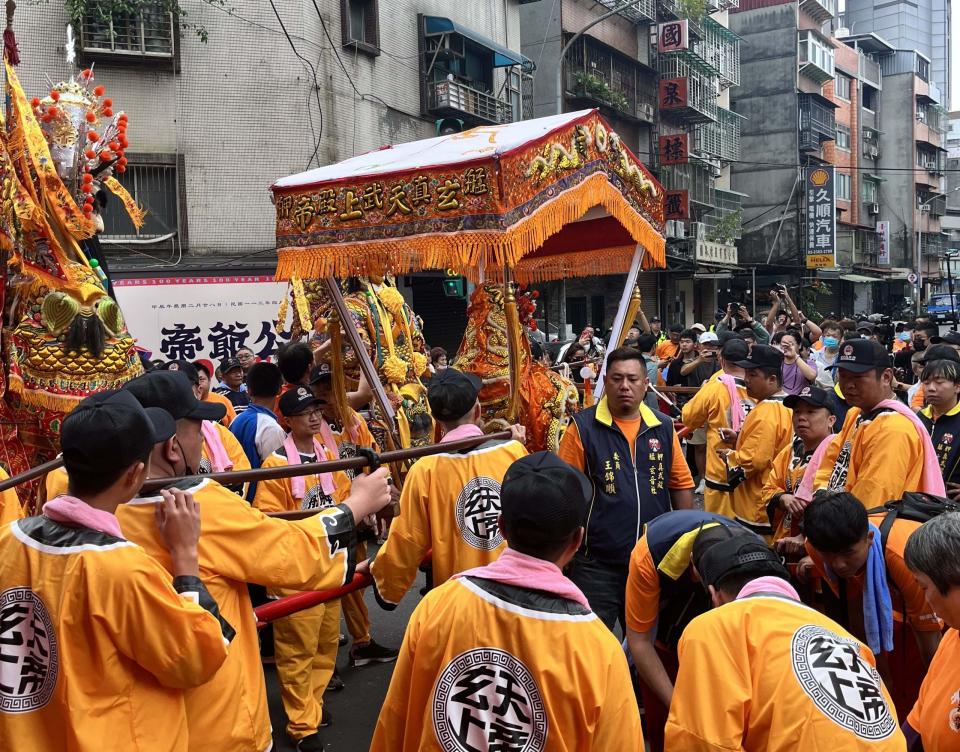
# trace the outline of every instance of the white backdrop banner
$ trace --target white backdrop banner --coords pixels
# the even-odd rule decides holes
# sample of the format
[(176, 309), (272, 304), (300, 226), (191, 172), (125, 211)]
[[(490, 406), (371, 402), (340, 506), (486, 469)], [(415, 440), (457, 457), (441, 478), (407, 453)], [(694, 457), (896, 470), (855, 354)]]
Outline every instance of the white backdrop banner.
[(217, 363), (243, 346), (250, 347), (259, 358), (269, 358), (289, 336), (288, 331), (278, 335), (274, 326), (279, 307), (287, 288), (287, 283), (274, 281), (271, 276), (208, 276), (194, 277), (141, 278), (114, 280), (114, 288), (130, 333), (140, 346), (152, 353), (151, 358), (168, 360), (209, 358)]

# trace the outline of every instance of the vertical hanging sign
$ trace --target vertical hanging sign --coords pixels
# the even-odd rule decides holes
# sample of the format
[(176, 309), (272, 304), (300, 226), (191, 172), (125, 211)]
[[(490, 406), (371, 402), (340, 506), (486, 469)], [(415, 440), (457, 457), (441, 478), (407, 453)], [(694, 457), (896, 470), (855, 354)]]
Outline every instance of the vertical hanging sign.
[(818, 166), (804, 168), (804, 185), (806, 193), (806, 268), (811, 269), (836, 267), (836, 238), (835, 171), (833, 166)]
[(890, 221), (878, 221), (876, 225), (877, 242), (878, 250), (877, 262), (881, 265), (890, 265)]

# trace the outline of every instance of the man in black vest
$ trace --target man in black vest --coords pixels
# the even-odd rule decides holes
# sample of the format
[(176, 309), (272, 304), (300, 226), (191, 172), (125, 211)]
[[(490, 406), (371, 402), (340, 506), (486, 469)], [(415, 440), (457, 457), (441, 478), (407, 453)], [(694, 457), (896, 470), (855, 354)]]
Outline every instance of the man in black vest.
[(618, 619), (625, 628), (624, 610), (626, 585), (630, 555), (647, 522), (670, 509), (692, 509), (694, 484), (671, 419), (642, 403), (648, 384), (647, 374), (640, 351), (622, 346), (608, 354), (604, 380), (604, 395), (598, 404), (577, 414), (565, 433), (558, 451), (560, 457), (586, 474), (591, 480), (593, 493), (584, 541), (571, 566), (570, 577), (586, 595), (593, 610), (612, 631)]

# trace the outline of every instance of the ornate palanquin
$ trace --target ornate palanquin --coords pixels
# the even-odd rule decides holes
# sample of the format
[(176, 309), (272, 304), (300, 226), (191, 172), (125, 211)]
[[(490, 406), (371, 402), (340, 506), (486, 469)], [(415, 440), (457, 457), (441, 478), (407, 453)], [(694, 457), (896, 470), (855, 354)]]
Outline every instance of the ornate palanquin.
[[(354, 276), (451, 268), (474, 276), (494, 274), (507, 265), (520, 281), (627, 272), (636, 245), (645, 248), (644, 267), (665, 266), (665, 251), (662, 188), (595, 110), (498, 126), (476, 128), (464, 133), (394, 146), (277, 181), (272, 188), (277, 209), (278, 279)], [(614, 222), (588, 219), (573, 232), (576, 244), (563, 243), (565, 233), (594, 206)], [(585, 234), (599, 241), (584, 249), (579, 239)], [(588, 226), (601, 221), (599, 234)]]
[[(295, 290), (303, 279), (399, 274), (428, 269), (450, 269), (476, 281), (513, 279), (524, 282), (628, 272), (627, 290), (613, 336), (622, 338), (624, 318), (636, 306), (627, 304), (639, 269), (665, 266), (663, 189), (595, 109), (505, 125), (475, 128), (467, 132), (388, 147), (338, 163), (279, 180), (272, 186), (277, 220), (278, 279), (291, 281)], [(509, 399), (503, 415), (510, 420), (520, 417), (524, 363), (529, 361), (512, 286), (504, 286), (503, 305), (509, 362)]]

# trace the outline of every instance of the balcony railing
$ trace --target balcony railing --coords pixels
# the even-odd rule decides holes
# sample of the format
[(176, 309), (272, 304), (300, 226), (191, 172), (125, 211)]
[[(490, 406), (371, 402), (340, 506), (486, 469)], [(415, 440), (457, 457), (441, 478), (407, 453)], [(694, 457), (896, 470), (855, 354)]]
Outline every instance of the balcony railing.
[(816, 21), (822, 24), (836, 15), (836, 0), (801, 0), (800, 5), (800, 9), (804, 11)]
[[(656, 4), (655, 0), (640, 0), (640, 2), (620, 10), (619, 15), (636, 23), (642, 23), (646, 21), (656, 21)], [(601, 5), (612, 10), (624, 5), (624, 0), (595, 0)]]
[(716, 206), (716, 197), (715, 182), (709, 167), (695, 162), (685, 164), (673, 165), (661, 168), (661, 180), (666, 190), (687, 190), (689, 202), (712, 208)]
[(800, 72), (816, 82), (822, 84), (834, 78), (835, 73), (833, 48), (826, 43), (814, 32), (810, 30), (799, 31), (799, 66)]
[(466, 115), (477, 120), (493, 124), (504, 124), (513, 122), (513, 109), (510, 103), (499, 99), (493, 95), (474, 88), (460, 81), (443, 80), (429, 83), (429, 109), (431, 113), (444, 116)]
[(698, 62), (699, 59), (693, 56), (683, 56), (676, 54), (658, 55), (658, 65), (661, 81), (672, 79), (686, 79), (686, 102), (682, 106), (668, 109), (660, 102), (661, 113), (672, 115), (691, 122), (715, 121), (717, 117), (717, 105), (716, 78), (707, 66)]
[(801, 151), (814, 151), (819, 149), (824, 141), (836, 140), (836, 129), (834, 107), (824, 98), (817, 94), (799, 94), (799, 139)]
[(694, 131), (694, 146), (696, 154), (707, 159), (715, 159), (726, 162), (735, 162), (740, 160), (741, 154), (740, 140), (741, 124), (743, 117), (727, 109), (718, 107), (718, 121), (699, 124)]
[(568, 51), (565, 63), (565, 73), (566, 91), (574, 98), (609, 107), (617, 114), (646, 122), (654, 122), (657, 100), (656, 74), (651, 70), (589, 37), (580, 37)]
[(878, 89), (882, 89), (882, 78), (880, 66), (877, 62), (873, 60), (861, 53), (859, 56), (859, 76), (862, 81)]
[(740, 39), (737, 35), (708, 16), (704, 20), (702, 28), (702, 39), (692, 43), (694, 51), (719, 77), (722, 88), (739, 85), (740, 79), (740, 52), (739, 47)]

